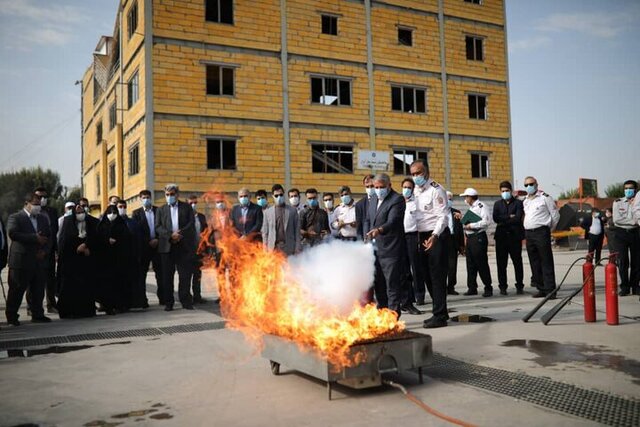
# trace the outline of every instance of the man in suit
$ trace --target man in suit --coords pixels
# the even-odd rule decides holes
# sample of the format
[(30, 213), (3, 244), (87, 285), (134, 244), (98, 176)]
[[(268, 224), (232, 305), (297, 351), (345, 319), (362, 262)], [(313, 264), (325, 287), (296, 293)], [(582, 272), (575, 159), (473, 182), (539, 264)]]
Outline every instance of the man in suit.
[(599, 208), (593, 208), (591, 215), (583, 219), (581, 226), (585, 232), (584, 237), (588, 242), (588, 252), (595, 261), (596, 264), (600, 262), (604, 238), (604, 224)]
[(501, 199), (495, 202), (492, 215), (494, 221), (497, 225), (494, 237), (496, 244), (495, 246), (499, 287), (501, 295), (507, 295), (507, 270), (508, 258), (510, 257), (512, 261), (515, 273), (515, 283), (516, 293), (520, 295), (524, 294), (522, 252), (522, 242), (525, 234), (523, 224), (524, 210), (522, 201), (513, 197), (512, 190), (512, 184), (508, 181), (504, 181), (500, 183)]
[(234, 206), (231, 211), (231, 221), (234, 228), (241, 239), (246, 239), (250, 241), (260, 241), (260, 236), (263, 220), (263, 212), (261, 207), (251, 202), (249, 189), (245, 188), (241, 188), (238, 192), (238, 198), (239, 204)]
[(201, 236), (202, 232), (207, 229), (208, 225), (205, 215), (197, 211), (198, 199), (197, 195), (193, 194), (189, 196), (188, 201), (193, 210), (194, 219), (195, 239), (193, 273), (191, 281), (191, 286), (193, 294), (193, 302), (197, 304), (202, 304), (207, 301), (201, 296), (201, 281), (202, 275), (201, 268), (203, 265), (202, 258), (203, 258), (202, 254), (198, 253), (198, 248), (200, 244)]
[(404, 260), (406, 256), (406, 246), (403, 222), (406, 208), (404, 198), (391, 188), (390, 177), (386, 174), (379, 174), (372, 178), (375, 194), (370, 201), (368, 214), (364, 225), (368, 231), (365, 235), (367, 239), (375, 242), (376, 256), (375, 293), (379, 308), (387, 307), (396, 312), (399, 318), (401, 314), (402, 296), (401, 290)]
[[(58, 222), (58, 213), (56, 209), (48, 205), (49, 200), (46, 188), (42, 187), (37, 187), (34, 192), (41, 200), (41, 212), (48, 222), (53, 238), (51, 243), (52, 247), (48, 254), (46, 276), (46, 285), (45, 289), (46, 299), (46, 307), (48, 313), (57, 313), (56, 303), (56, 299), (58, 291), (57, 287), (56, 268), (57, 239), (55, 237), (57, 236), (59, 227)], [(29, 291), (27, 291), (28, 297), (29, 301)]]
[(299, 217), (296, 208), (284, 204), (284, 189), (279, 183), (272, 186), (272, 193), (275, 205), (268, 208), (264, 211), (262, 230), (263, 244), (266, 249), (279, 251), (288, 256), (294, 255), (301, 252), (301, 237), (299, 223)]
[(160, 256), (158, 252), (158, 247), (159, 241), (155, 229), (158, 208), (154, 206), (152, 201), (151, 192), (145, 189), (139, 193), (142, 206), (134, 210), (131, 217), (139, 224), (142, 235), (142, 242), (140, 254), (140, 274), (138, 288), (144, 290), (146, 298), (146, 279), (150, 263), (153, 268), (156, 280), (156, 284), (157, 288), (156, 292), (160, 305), (166, 305), (162, 292), (163, 292)]
[(450, 191), (446, 191), (450, 211), (451, 211), (448, 217), (448, 226), (451, 237), (450, 243), (448, 246), (448, 262), (447, 285), (447, 295), (460, 295), (455, 289), (457, 282), (457, 268), (458, 256), (459, 254), (464, 255), (465, 251), (465, 240), (463, 228), (461, 221), (462, 215), (460, 211), (452, 207), (453, 205), (452, 199), (453, 195)]
[(6, 229), (5, 225), (0, 215), (0, 273), (5, 268), (7, 264), (8, 252), (8, 243)]
[(193, 302), (190, 290), (190, 283), (193, 270), (193, 259), (195, 251), (195, 233), (193, 209), (187, 204), (178, 200), (179, 188), (177, 184), (168, 184), (165, 188), (165, 195), (167, 203), (158, 209), (155, 227), (155, 231), (158, 238), (158, 250), (161, 260), (162, 284), (163, 288), (162, 293), (165, 304), (165, 311), (172, 311), (174, 304), (174, 276), (177, 269), (179, 278), (179, 297), (182, 307), (189, 310), (193, 310)]
[(9, 216), (7, 227), (7, 233), (12, 242), (10, 247), (8, 260), (9, 270), (9, 288), (6, 309), (6, 317), (9, 324), (16, 326), (20, 326), (18, 311), (26, 290), (30, 290), (32, 299), (30, 308), (33, 322), (51, 322), (49, 318), (44, 315), (43, 302), (45, 290), (45, 284), (49, 258), (55, 234), (52, 233), (49, 222), (41, 212), (41, 198), (34, 193), (30, 193), (25, 196), (24, 209)]
[(374, 194), (374, 188), (373, 181), (374, 175), (368, 174), (363, 177), (363, 183), (365, 187), (366, 195), (355, 204), (356, 214), (356, 233), (358, 240), (364, 240), (364, 237), (369, 230), (365, 228), (365, 223), (369, 208), (369, 203)]

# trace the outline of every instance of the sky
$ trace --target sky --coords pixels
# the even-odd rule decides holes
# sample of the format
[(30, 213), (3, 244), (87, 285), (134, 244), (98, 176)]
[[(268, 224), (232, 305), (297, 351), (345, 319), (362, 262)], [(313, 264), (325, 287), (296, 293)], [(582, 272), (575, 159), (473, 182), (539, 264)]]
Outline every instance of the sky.
[[(579, 177), (598, 179), (600, 195), (609, 184), (640, 177), (640, 0), (506, 0), (514, 171), (515, 187), (521, 187), (525, 175), (536, 175), (541, 188), (555, 196), (564, 190), (577, 187)], [(40, 165), (60, 172), (62, 183), (67, 186), (80, 185), (80, 86), (73, 84), (81, 78), (93, 59), (91, 55), (101, 35), (112, 35), (118, 0), (0, 0), (0, 172)]]

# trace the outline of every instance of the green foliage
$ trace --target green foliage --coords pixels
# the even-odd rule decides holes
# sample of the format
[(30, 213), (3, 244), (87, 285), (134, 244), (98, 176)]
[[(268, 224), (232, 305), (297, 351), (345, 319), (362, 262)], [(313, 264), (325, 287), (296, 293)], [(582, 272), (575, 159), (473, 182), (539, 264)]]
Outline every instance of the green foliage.
[(564, 191), (558, 196), (558, 200), (567, 199), (579, 198), (579, 192), (577, 188), (573, 188), (566, 191)]
[(624, 187), (623, 182), (618, 182), (620, 183), (615, 183), (608, 186), (605, 190), (605, 194), (607, 197), (616, 198), (620, 198), (624, 196)]

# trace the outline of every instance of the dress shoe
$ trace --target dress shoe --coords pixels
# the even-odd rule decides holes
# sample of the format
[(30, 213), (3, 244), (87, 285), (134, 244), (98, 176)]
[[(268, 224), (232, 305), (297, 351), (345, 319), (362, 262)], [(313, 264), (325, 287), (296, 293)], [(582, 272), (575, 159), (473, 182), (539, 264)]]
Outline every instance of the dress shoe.
[(508, 293), (506, 289), (500, 289), (500, 295), (504, 295), (504, 296), (508, 295)]
[(621, 290), (623, 289), (621, 289), (618, 294), (620, 296), (626, 296), (630, 295), (630, 293), (629, 289)]
[(173, 311), (173, 305), (165, 305), (164, 311), (170, 312), (168, 311)]
[(144, 309), (148, 309), (149, 307), (149, 306), (148, 302), (144, 302), (146, 303), (143, 303), (141, 308)]
[(447, 325), (447, 321), (443, 319), (440, 319), (432, 317), (432, 318), (428, 319), (423, 322), (423, 327), (428, 329), (435, 328), (446, 327)]
[(485, 288), (484, 293), (483, 291), (482, 297), (491, 297), (493, 294), (493, 289), (491, 288)]
[(192, 305), (183, 305), (183, 309), (188, 310), (194, 310), (194, 306)]
[(448, 289), (447, 291), (447, 295), (459, 295), (459, 292), (458, 292), (453, 289)]
[(476, 295), (478, 294), (477, 290), (469, 290), (462, 294), (465, 296), (469, 296)]
[(401, 307), (401, 311), (407, 313), (414, 315), (420, 315), (424, 313), (411, 304), (407, 304)]
[(420, 299), (416, 301), (416, 305), (420, 305), (418, 306), (424, 305), (426, 304), (424, 299)]
[(524, 293), (524, 289), (520, 288), (517, 288), (516, 293), (518, 295), (523, 295)]
[(193, 300), (194, 304), (205, 304), (209, 301), (204, 298), (200, 297), (195, 298), (195, 296)]
[(18, 319), (10, 319), (12, 320), (7, 320), (7, 323), (13, 326), (20, 326), (20, 323)]
[(31, 320), (32, 323), (50, 323), (52, 320), (50, 318), (43, 315), (44, 316), (34, 317)]
[(56, 307), (54, 306), (48, 306), (47, 309), (47, 313), (52, 314), (58, 314), (58, 311)]

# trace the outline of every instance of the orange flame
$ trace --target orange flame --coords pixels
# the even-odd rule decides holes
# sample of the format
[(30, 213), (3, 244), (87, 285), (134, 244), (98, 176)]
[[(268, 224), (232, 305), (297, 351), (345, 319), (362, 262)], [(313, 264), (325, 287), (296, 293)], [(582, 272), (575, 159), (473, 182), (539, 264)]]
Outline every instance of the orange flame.
[(396, 313), (387, 309), (378, 310), (374, 304), (362, 305), (356, 300), (350, 313), (342, 314), (335, 310), (316, 304), (306, 289), (289, 276), (286, 257), (279, 252), (264, 251), (262, 243), (249, 241), (238, 237), (232, 230), (232, 226), (222, 230), (207, 229), (203, 233), (198, 253), (202, 253), (213, 245), (208, 241), (212, 233), (216, 234), (215, 248), (221, 254), (219, 265), (211, 261), (205, 263), (205, 268), (215, 268), (222, 314), (226, 318), (228, 327), (239, 330), (256, 345), (260, 345), (263, 334), (271, 334), (294, 340), (302, 349), (310, 347), (336, 367), (349, 367), (361, 362), (362, 356), (354, 353), (350, 347), (356, 342), (371, 339), (386, 334), (403, 330), (404, 323), (398, 321)]

